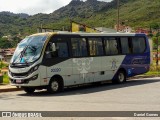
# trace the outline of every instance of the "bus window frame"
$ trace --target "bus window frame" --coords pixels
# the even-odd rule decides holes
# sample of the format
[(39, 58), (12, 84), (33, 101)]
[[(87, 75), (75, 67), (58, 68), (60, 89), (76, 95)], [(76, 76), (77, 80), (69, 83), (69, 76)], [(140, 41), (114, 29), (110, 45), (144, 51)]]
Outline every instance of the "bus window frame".
[[(75, 35), (69, 37), (70, 44), (71, 54), (72, 59), (73, 58), (82, 58), (89, 57), (89, 53), (88, 50), (89, 52), (88, 47), (88, 39), (87, 41), (86, 37), (80, 36), (73, 36)], [(71, 39), (73, 38), (79, 38), (83, 39), (83, 37), (86, 41), (87, 55), (88, 56), (74, 56), (73, 53), (72, 44), (72, 40)]]
[[(133, 54), (133, 50), (132, 39), (128, 36), (120, 36), (119, 39), (121, 52), (121, 55), (128, 55)], [(122, 49), (121, 38), (128, 38), (128, 46), (130, 50), (130, 53), (124, 53), (126, 54), (122, 53)]]
[[(142, 54), (146, 52), (147, 48), (147, 46), (148, 46), (146, 42), (147, 42), (147, 38), (144, 36), (130, 36), (130, 39), (132, 47), (132, 53), (131, 54), (133, 55)], [(135, 37), (140, 38), (144, 38), (145, 44), (145, 48), (143, 52), (141, 53), (133, 53), (133, 44), (132, 40), (134, 40), (131, 38), (137, 38)]]
[[(76, 34), (78, 35), (74, 34), (76, 35), (58, 35), (60, 34), (52, 36), (49, 42), (47, 43), (51, 42), (54, 43), (52, 42), (56, 43), (54, 39), (53, 41), (53, 38), (57, 38), (66, 39), (61, 41), (63, 42), (67, 42), (68, 48), (69, 57), (66, 58), (79, 58), (94, 57), (102, 57), (109, 56), (124, 55), (132, 55), (141, 54), (145, 53), (145, 52), (147, 48), (147, 39), (146, 37), (142, 35), (143, 36), (83, 36)], [(83, 38), (86, 40), (87, 54), (89, 55), (85, 56), (73, 56), (72, 45), (71, 37), (72, 38)], [(89, 42), (89, 38), (98, 38), (102, 40), (103, 54), (104, 55), (90, 55)], [(116, 42), (117, 40), (118, 48), (118, 54), (111, 54), (107, 55), (105, 49), (105, 39), (107, 38), (115, 38)], [(132, 38), (136, 38), (134, 37), (140, 38), (144, 38), (145, 42), (145, 51), (144, 49), (143, 53), (133, 53), (133, 47)], [(124, 38), (128, 38), (128, 42), (130, 46), (128, 47), (131, 47), (131, 52), (126, 54), (123, 54), (122, 51), (121, 40), (119, 39), (124, 37)]]
[[(121, 55), (122, 51), (121, 53), (121, 49), (119, 37), (115, 36), (103, 36), (103, 40), (105, 43), (105, 38), (115, 38), (115, 40), (116, 40), (118, 44), (117, 43), (118, 47), (117, 45), (118, 50), (118, 54), (108, 54), (110, 55), (106, 54), (106, 50), (105, 52), (105, 56), (112, 56)], [(103, 44), (104, 48), (105, 51), (105, 44)]]
[[(47, 58), (49, 59), (53, 59), (57, 58), (62, 59), (66, 59), (71, 57), (70, 45), (69, 41), (70, 43), (69, 39), (70, 38), (65, 36), (67, 35), (53, 35), (48, 42), (46, 46), (45, 51), (45, 53), (51, 41), (51, 43), (53, 43), (57, 44), (58, 43), (67, 43), (68, 55), (68, 57), (61, 57), (55, 56), (57, 57)], [(62, 40), (57, 40), (59, 38)], [(65, 39), (65, 40), (64, 41), (64, 39)]]
[[(104, 47), (104, 43), (103, 40), (104, 42), (103, 36), (90, 36), (86, 37), (88, 45), (87, 48), (88, 46), (88, 56), (91, 57), (97, 57), (106, 56)], [(90, 55), (90, 51), (89, 46), (90, 48), (89, 43), (89, 38), (100, 38), (102, 42), (102, 45), (103, 55)]]

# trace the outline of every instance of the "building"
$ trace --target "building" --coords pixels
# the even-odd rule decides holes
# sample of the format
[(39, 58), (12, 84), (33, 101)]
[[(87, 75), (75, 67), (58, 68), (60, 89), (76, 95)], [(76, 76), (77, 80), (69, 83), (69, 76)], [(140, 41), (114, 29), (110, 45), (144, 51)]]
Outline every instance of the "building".
[(101, 27), (97, 27), (96, 30), (98, 30), (102, 32), (111, 33), (116, 33), (117, 31), (113, 29), (109, 28)]
[(150, 33), (150, 30), (145, 29), (141, 28), (139, 28), (134, 31), (137, 33), (143, 33), (147, 35)]
[[(120, 32), (127, 33), (131, 33), (132, 32), (132, 28), (130, 26), (122, 25), (120, 23), (119, 28), (118, 32), (119, 31)], [(114, 27), (115, 30), (117, 30), (117, 26), (118, 28), (117, 23)]]
[(4, 60), (4, 53), (3, 49), (0, 49), (0, 60)]
[(3, 76), (4, 75), (8, 73), (8, 68), (2, 68), (0, 71), (0, 74), (1, 72)]
[(10, 60), (13, 54), (14, 54), (15, 48), (10, 48), (8, 49), (0, 49), (0, 57), (3, 61), (10, 62)]

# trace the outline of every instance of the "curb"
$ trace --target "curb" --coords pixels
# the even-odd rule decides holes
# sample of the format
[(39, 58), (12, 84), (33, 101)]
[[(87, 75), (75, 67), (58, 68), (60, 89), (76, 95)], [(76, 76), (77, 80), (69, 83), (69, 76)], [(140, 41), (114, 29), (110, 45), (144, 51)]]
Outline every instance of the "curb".
[(23, 89), (17, 88), (7, 88), (5, 89), (0, 89), (0, 93), (3, 92), (10, 92), (17, 91), (21, 91)]
[(145, 78), (149, 78), (160, 77), (160, 75), (146, 75), (148, 76), (144, 75), (139, 75), (137, 76), (136, 76), (128, 78), (129, 80), (132, 79), (136, 79)]
[(11, 85), (1, 84), (0, 83), (0, 87), (1, 88), (1, 87), (2, 85), (2, 89), (1, 89), (0, 90), (0, 94), (2, 92), (6, 92), (19, 91), (23, 89), (21, 88), (14, 87), (16, 88), (9, 86)]

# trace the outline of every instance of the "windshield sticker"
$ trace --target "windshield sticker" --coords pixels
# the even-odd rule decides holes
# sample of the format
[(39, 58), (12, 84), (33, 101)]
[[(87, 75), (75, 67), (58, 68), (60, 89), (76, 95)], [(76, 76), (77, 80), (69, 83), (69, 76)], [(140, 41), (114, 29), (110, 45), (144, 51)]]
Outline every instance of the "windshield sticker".
[(20, 61), (20, 63), (25, 63), (25, 59), (22, 57)]

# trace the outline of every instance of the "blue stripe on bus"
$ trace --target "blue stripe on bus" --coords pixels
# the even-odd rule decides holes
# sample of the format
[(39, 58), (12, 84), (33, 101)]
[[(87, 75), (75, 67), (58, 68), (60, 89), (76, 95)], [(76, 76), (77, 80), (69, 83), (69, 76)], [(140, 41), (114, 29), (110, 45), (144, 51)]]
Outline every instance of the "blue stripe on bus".
[(112, 79), (115, 79), (116, 77), (116, 73), (117, 75), (118, 70), (122, 68), (125, 69), (127, 77), (135, 76), (136, 75), (146, 73), (148, 70), (149, 72), (150, 62), (150, 52), (149, 41), (148, 39), (145, 34), (135, 34), (135, 36), (137, 36), (146, 37), (146, 49), (144, 53), (140, 54), (130, 54), (126, 55), (120, 66), (115, 74)]

